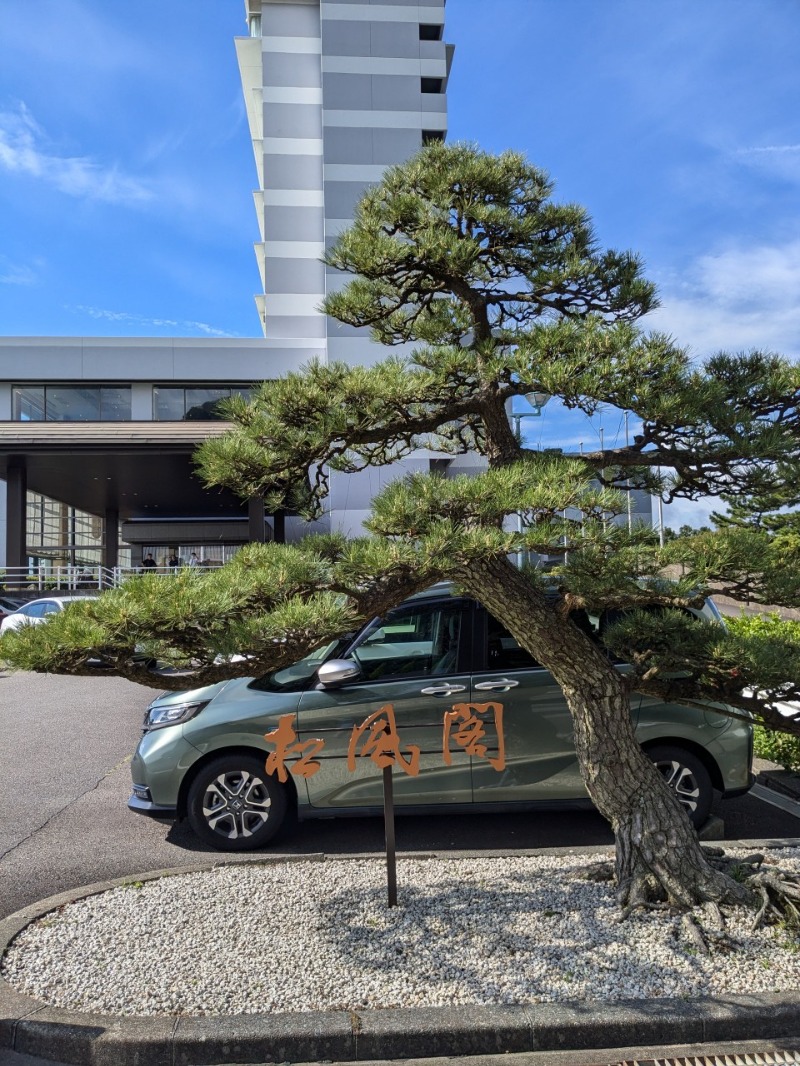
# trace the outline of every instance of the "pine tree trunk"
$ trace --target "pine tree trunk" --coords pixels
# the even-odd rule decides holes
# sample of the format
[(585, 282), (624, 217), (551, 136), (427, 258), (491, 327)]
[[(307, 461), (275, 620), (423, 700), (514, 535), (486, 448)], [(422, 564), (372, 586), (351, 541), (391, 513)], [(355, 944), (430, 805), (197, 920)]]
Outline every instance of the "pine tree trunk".
[(460, 579), (465, 587), (507, 627), (516, 640), (550, 671), (561, 687), (573, 719), (575, 743), (583, 779), (593, 803), (612, 825), (616, 840), (616, 867), (618, 900), (624, 906), (661, 901), (684, 907), (707, 901), (745, 901), (746, 893), (742, 886), (708, 863), (684, 809), (636, 740), (631, 717), (630, 697), (625, 679), (585, 635), (505, 558), (469, 563)]

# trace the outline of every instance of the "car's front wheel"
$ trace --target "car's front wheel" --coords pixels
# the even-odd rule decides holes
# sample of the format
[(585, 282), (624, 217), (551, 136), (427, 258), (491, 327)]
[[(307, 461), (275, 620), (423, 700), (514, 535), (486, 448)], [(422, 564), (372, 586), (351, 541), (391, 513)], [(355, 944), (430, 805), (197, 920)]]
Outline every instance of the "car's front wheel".
[(203, 841), (220, 850), (241, 851), (256, 849), (269, 844), (280, 828), (287, 813), (287, 798), (285, 788), (271, 775), (266, 773), (265, 760), (251, 755), (235, 753), (219, 757), (202, 768), (191, 784), (187, 800), (187, 813), (191, 828)]
[(700, 759), (690, 751), (681, 748), (664, 745), (648, 748), (646, 752), (686, 810), (692, 824), (697, 828), (701, 827), (708, 818), (713, 800), (713, 787), (709, 773)]

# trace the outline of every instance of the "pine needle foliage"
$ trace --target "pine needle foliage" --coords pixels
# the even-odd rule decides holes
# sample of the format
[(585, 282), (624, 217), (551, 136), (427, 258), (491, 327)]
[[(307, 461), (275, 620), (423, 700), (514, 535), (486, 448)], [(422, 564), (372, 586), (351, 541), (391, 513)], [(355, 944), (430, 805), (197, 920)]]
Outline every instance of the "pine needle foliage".
[[(205, 482), (313, 519), (325, 512), (330, 474), (386, 466), (424, 446), (447, 461), (469, 452), (482, 456), (486, 467), (472, 476), (421, 474), (390, 483), (373, 501), (367, 537), (349, 544), (339, 538), (311, 537), (294, 546), (251, 546), (213, 574), (138, 579), (31, 632), (3, 637), (0, 656), (31, 669), (86, 670), (89, 657), (126, 676), (147, 679), (145, 662), (162, 661), (202, 682), (281, 666), (443, 576), (471, 584), (482, 562), (501, 573), (509, 555), (535, 552), (548, 558), (551, 610), (638, 611), (606, 634), (609, 649), (633, 661), (629, 684), (690, 700), (719, 696), (758, 712), (758, 699), (743, 690), (776, 692), (779, 664), (794, 671), (797, 659), (776, 647), (739, 643), (686, 614), (720, 581), (737, 595), (790, 605), (800, 603), (797, 508), (800, 479), (800, 372), (796, 363), (769, 352), (720, 353), (700, 364), (666, 334), (643, 330), (640, 320), (658, 301), (635, 253), (601, 247), (585, 208), (556, 200), (550, 176), (514, 151), (491, 155), (469, 144), (435, 144), (386, 174), (359, 203), (354, 224), (325, 255), (326, 262), (352, 279), (324, 302), (326, 311), (343, 323), (368, 329), (390, 352), (374, 367), (316, 362), (261, 387), (250, 402), (235, 396), (224, 407), (234, 429), (199, 448), (196, 465)], [(585, 452), (549, 454), (525, 447), (508, 422), (511, 403), (532, 392), (547, 393), (578, 412), (629, 412), (635, 432), (627, 444)], [(732, 504), (729, 528), (661, 548), (650, 530), (625, 522), (627, 490), (655, 491), (666, 500), (715, 497)], [(532, 629), (529, 646), (540, 660), (549, 653)]]

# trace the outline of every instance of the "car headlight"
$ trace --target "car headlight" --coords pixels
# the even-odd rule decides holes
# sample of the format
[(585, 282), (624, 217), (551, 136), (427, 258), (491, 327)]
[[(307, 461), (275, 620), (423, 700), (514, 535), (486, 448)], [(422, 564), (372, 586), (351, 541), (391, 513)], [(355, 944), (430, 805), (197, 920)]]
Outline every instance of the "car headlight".
[(205, 701), (160, 705), (151, 705), (146, 712), (143, 725), (144, 732), (159, 728), (188, 721), (194, 717), (211, 702), (207, 700)]

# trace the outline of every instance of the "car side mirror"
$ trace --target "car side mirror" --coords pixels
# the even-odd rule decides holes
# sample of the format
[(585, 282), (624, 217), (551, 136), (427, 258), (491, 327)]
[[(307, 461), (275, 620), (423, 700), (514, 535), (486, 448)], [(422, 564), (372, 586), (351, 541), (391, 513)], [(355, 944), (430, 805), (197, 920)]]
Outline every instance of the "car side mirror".
[(361, 678), (361, 670), (357, 662), (351, 659), (332, 659), (322, 664), (317, 671), (317, 679), (323, 687), (330, 688)]

